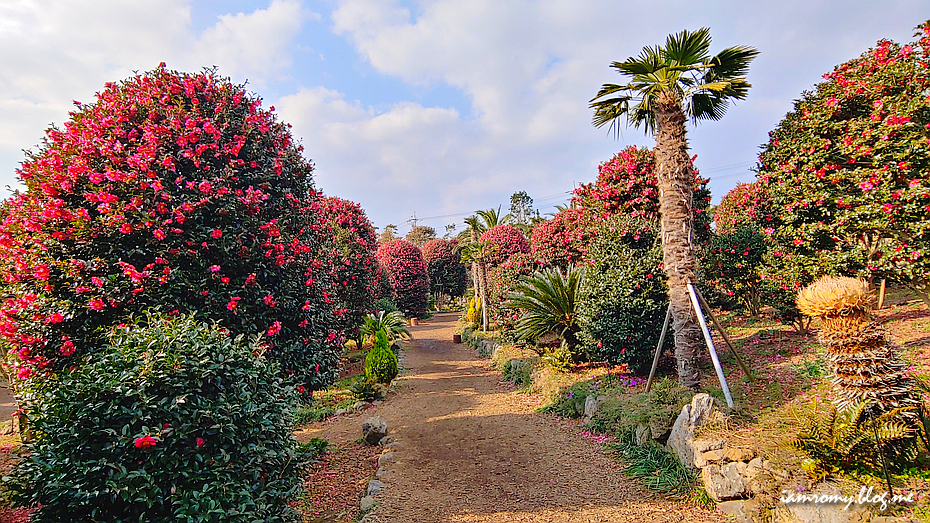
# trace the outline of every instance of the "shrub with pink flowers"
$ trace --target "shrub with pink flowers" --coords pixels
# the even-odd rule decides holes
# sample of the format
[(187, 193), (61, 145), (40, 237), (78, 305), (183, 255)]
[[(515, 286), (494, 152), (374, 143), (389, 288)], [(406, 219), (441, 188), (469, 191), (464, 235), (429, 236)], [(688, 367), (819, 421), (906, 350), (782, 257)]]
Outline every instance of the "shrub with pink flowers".
[(491, 253), (490, 257), (486, 262), (492, 266), (500, 265), (510, 257), (518, 253), (528, 253), (531, 249), (529, 242), (523, 233), (518, 229), (511, 225), (504, 224), (491, 227), (479, 237), (479, 241), (489, 243), (491, 247)]
[(486, 260), (489, 265), (499, 265), (503, 263), (514, 254), (530, 252), (530, 243), (519, 229), (511, 225), (495, 225), (481, 234), (477, 241), (488, 242), (491, 246), (491, 254), (490, 259)]
[(488, 267), (488, 296), (490, 321), (496, 323), (506, 332), (512, 331), (520, 314), (518, 310), (501, 307), (507, 300), (509, 295), (514, 292), (521, 277), (531, 275), (539, 268), (535, 256), (530, 253), (516, 253), (498, 266)]
[(587, 256), (589, 247), (596, 237), (596, 223), (591, 214), (580, 208), (570, 208), (556, 213), (552, 219), (539, 223), (533, 230), (531, 242), (533, 256), (541, 263), (545, 265), (552, 265), (563, 268), (569, 265), (578, 264)]
[[(654, 169), (655, 159), (652, 149), (629, 146), (598, 167), (598, 179), (592, 183), (582, 185), (574, 192), (573, 203), (590, 211), (594, 215), (603, 219), (611, 216), (622, 216), (652, 220), (659, 220), (659, 207), (658, 180)], [(692, 205), (694, 216), (694, 231), (700, 241), (705, 240), (709, 231), (710, 220), (707, 211), (711, 199), (707, 185), (709, 180), (701, 177), (695, 168), (695, 184)]]
[(792, 278), (784, 284), (793, 290), (826, 273), (892, 278), (912, 288), (930, 305), (930, 170), (930, 143), (926, 137), (930, 120), (930, 23), (918, 26), (917, 40), (903, 46), (884, 39), (858, 57), (836, 67), (811, 91), (804, 93), (784, 120), (770, 134), (770, 140), (761, 153), (759, 179), (769, 195), (778, 220), (772, 226), (769, 262), (784, 266), (784, 270), (774, 270), (772, 277)]
[(336, 286), (337, 307), (336, 314), (340, 321), (342, 329), (348, 335), (357, 338), (360, 326), (364, 323), (365, 313), (373, 312), (380, 292), (381, 268), (376, 259), (378, 244), (374, 228), (361, 206), (354, 202), (336, 197), (321, 197), (314, 201), (313, 210), (321, 219), (332, 239), (328, 247), (333, 270), (332, 276)]
[(393, 299), (398, 308), (409, 317), (423, 317), (426, 313), (430, 283), (425, 260), (419, 248), (415, 245), (405, 240), (399, 239), (380, 244), (377, 253), (378, 261), (387, 274), (391, 286)]
[(91, 521), (168, 523), (214, 521), (241, 522), (264, 521), (281, 523), (300, 519), (287, 503), (302, 490), (298, 454), (292, 433), (294, 389), (282, 380), (276, 363), (256, 354), (263, 350), (256, 340), (248, 343), (215, 324), (202, 324), (189, 317), (151, 315), (132, 325), (111, 330), (109, 342), (85, 366), (59, 372), (43, 386), (28, 413), (29, 425), (34, 437), (25, 443), (25, 451), (7, 485), (20, 505), (41, 507), (30, 517), (32, 522)]
[(443, 239), (433, 239), (424, 244), (421, 251), (427, 266), (429, 276), (431, 292), (435, 294), (442, 294), (454, 297), (462, 296), (466, 290), (469, 275), (460, 255), (456, 250), (457, 242)]
[(334, 380), (341, 346), (334, 310), (338, 299), (329, 276), (329, 262), (320, 222), (311, 206), (315, 195), (311, 166), (293, 140), (288, 127), (262, 106), (260, 99), (210, 70), (197, 74), (178, 73), (162, 67), (104, 87), (92, 104), (78, 104), (62, 128), (51, 128), (39, 149), (29, 153), (18, 174), (27, 189), (4, 202), (0, 232), (0, 271), (10, 295), (0, 305), (0, 338), (21, 378), (72, 366), (104, 346), (98, 328), (123, 323), (135, 312), (157, 307), (169, 314), (189, 313), (204, 321), (216, 321), (234, 334), (263, 335), (266, 353), (280, 364), (282, 372), (308, 387), (319, 388)]

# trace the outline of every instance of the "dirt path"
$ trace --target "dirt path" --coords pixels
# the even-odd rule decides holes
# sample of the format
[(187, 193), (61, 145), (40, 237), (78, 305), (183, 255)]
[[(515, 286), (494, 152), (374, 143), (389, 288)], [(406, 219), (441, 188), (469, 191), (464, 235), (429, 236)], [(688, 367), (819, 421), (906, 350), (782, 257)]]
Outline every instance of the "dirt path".
[(665, 500), (643, 490), (621, 475), (618, 462), (605, 455), (599, 444), (579, 436), (573, 424), (534, 412), (536, 407), (532, 397), (512, 391), (464, 345), (451, 343), (456, 315), (441, 314), (411, 330), (415, 338), (405, 356), (398, 394), (382, 405), (351, 416), (344, 416), (305, 431), (299, 439), (321, 436), (336, 443), (359, 439), (362, 419), (379, 414), (387, 419), (398, 443), (393, 458), (383, 465), (385, 473), (380, 479), (389, 486), (377, 497), (378, 507), (369, 519), (382, 522), (601, 522), (646, 521), (663, 522), (726, 521), (720, 514), (709, 514), (686, 504)]

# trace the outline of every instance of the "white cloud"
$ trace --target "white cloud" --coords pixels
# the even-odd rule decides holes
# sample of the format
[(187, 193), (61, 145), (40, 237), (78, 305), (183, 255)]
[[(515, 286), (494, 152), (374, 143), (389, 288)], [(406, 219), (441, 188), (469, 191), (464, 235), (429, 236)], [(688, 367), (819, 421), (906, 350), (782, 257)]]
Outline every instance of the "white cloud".
[(0, 76), (0, 185), (15, 185), (13, 169), (24, 158), (20, 150), (38, 144), (47, 125), (65, 121), (73, 99), (89, 103), (106, 82), (120, 80), (140, 71), (152, 69), (164, 60), (170, 68), (195, 71), (205, 66), (218, 65), (221, 73), (240, 81), (248, 78), (263, 86), (266, 77), (289, 68), (292, 45), (304, 19), (314, 17), (293, 0), (276, 0), (252, 13), (220, 16), (215, 24), (198, 36), (191, 27), (191, 6), (189, 0), (98, 0), (81, 2), (59, 1), (0, 2)]

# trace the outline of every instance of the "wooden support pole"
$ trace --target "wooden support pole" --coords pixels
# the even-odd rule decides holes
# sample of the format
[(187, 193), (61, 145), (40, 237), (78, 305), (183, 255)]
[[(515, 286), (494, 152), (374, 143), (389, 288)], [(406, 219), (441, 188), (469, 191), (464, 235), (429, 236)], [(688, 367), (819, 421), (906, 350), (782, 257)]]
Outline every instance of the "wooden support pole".
[(877, 308), (882, 310), (885, 297), (886, 283), (886, 279), (882, 279), (880, 284), (880, 288), (878, 301)]
[(706, 310), (711, 319), (713, 324), (721, 335), (744, 373), (751, 382), (754, 379), (750, 370), (740, 357), (727, 334), (716, 318), (711, 309), (702, 295), (699, 289), (695, 287), (696, 294), (701, 304)]
[(647, 393), (650, 391), (655, 372), (659, 361), (661, 352), (670, 322), (671, 316), (671, 309), (669, 307), (664, 321), (659, 340), (655, 353), (649, 376), (646, 385), (645, 392)]

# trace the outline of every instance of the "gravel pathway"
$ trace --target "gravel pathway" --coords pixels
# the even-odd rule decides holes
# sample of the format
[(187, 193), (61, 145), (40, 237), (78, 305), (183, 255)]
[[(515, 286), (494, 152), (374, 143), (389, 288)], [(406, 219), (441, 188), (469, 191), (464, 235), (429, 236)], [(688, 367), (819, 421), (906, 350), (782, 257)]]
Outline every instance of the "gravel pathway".
[(605, 454), (600, 444), (580, 436), (575, 424), (537, 413), (533, 397), (513, 391), (464, 345), (451, 343), (456, 318), (455, 314), (441, 314), (410, 329), (416, 339), (405, 354), (397, 395), (384, 404), (355, 415), (340, 417), (299, 434), (301, 440), (319, 435), (337, 444), (359, 438), (362, 419), (379, 414), (387, 419), (396, 441), (391, 458), (384, 460), (380, 479), (388, 486), (376, 497), (377, 507), (364, 521), (417, 523), (450, 522), (670, 522), (727, 521), (721, 514), (710, 514), (687, 503), (672, 501), (651, 494), (620, 474), (619, 462)]

